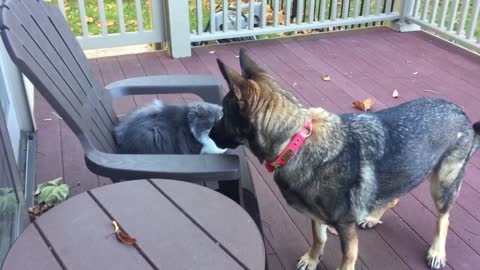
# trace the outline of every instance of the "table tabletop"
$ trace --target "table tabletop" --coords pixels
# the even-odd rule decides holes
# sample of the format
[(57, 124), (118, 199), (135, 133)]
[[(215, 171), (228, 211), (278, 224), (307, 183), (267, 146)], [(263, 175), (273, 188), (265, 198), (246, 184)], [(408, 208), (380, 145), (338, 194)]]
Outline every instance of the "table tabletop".
[[(3, 266), (3, 270), (36, 270), (77, 269), (82, 270), (113, 269), (117, 270), (168, 269), (177, 270), (184, 269), (233, 270), (238, 269), (265, 270), (265, 249), (261, 235), (252, 218), (236, 203), (219, 193), (199, 185), (173, 180), (153, 180), (149, 179), (123, 182), (105, 186), (77, 195), (58, 205), (37, 219), (21, 234), (8, 253)], [(126, 245), (119, 241), (114, 234), (113, 220), (117, 221), (122, 230), (137, 240), (135, 245)]]

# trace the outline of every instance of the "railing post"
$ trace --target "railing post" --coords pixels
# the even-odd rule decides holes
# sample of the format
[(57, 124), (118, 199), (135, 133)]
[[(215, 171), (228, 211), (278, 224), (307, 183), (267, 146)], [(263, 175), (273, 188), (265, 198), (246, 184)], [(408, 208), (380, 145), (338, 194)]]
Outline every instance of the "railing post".
[[(413, 23), (408, 22), (408, 18), (407, 17), (412, 15), (413, 11), (413, 8), (415, 0), (396, 0), (394, 6), (394, 11), (399, 11), (400, 13), (400, 19), (396, 21), (392, 22), (391, 27), (395, 30), (401, 32), (419, 31), (422, 28), (418, 25)], [(421, 0), (416, 0), (419, 1)]]
[(190, 26), (188, 0), (165, 0), (165, 8), (166, 14), (165, 27), (167, 34), (167, 44), (170, 56), (174, 58), (190, 57), (191, 55)]

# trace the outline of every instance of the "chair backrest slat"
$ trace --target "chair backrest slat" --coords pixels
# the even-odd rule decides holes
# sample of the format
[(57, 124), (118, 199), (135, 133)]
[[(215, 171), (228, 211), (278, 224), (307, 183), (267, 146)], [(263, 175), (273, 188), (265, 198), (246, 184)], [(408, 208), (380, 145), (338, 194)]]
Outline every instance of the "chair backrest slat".
[(85, 148), (93, 147), (106, 152), (115, 152), (115, 145), (112, 135), (112, 131), (117, 119), (112, 107), (112, 100), (110, 95), (101, 85), (96, 78), (81, 48), (60, 11), (56, 7), (41, 0), (3, 0), (0, 25), (5, 44), (12, 58), (19, 68), (32, 82), (35, 86), (77, 135)]

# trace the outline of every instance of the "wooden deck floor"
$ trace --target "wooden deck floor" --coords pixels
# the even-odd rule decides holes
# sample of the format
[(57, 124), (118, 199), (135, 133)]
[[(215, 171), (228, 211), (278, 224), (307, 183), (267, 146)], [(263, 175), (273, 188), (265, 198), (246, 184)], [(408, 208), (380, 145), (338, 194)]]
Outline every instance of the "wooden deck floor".
[[(376, 100), (374, 111), (422, 96), (441, 97), (448, 99), (462, 106), (473, 120), (480, 120), (480, 58), (423, 33), (398, 33), (386, 28), (377, 28), (264, 41), (199, 48), (194, 49), (192, 58), (176, 60), (168, 58), (164, 52), (160, 52), (96, 59), (92, 61), (99, 79), (105, 84), (124, 78), (147, 75), (188, 73), (221, 75), (216, 65), (217, 56), (238, 69), (238, 47), (246, 47), (254, 58), (287, 89), (293, 93), (306, 105), (323, 107), (337, 113), (353, 111), (352, 100), (371, 98)], [(360, 232), (360, 258), (356, 269), (384, 270), (389, 269), (426, 269), (424, 258), (434, 232), (435, 212), (427, 184), (423, 184), (401, 199), (399, 205), (386, 213), (383, 219), (384, 223), (374, 229)], [(287, 206), (270, 174), (251, 156), (251, 167), (255, 181), (264, 229), (270, 270), (293, 270), (296, 259), (306, 251), (312, 239), (308, 219)], [(76, 138), (65, 124), (53, 114), (50, 107), (41, 96), (37, 95), (35, 115), (38, 125), (37, 181), (41, 182), (62, 176), (69, 185), (81, 184), (72, 190), (74, 194), (102, 185), (109, 184), (109, 180), (94, 175), (85, 168), (82, 150)], [(451, 225), (447, 243), (448, 265), (445, 269), (478, 269), (480, 262), (480, 177), (480, 154), (476, 154), (470, 163), (460, 197), (451, 214)], [(318, 269), (335, 269), (340, 259), (339, 238), (330, 235), (325, 257)], [(152, 96), (125, 98), (115, 104), (118, 113), (123, 114), (150, 101)], [(189, 102), (193, 97), (185, 96), (162, 96), (169, 102)], [(397, 99), (392, 98), (393, 90), (398, 90), (401, 96)], [(329, 75), (332, 79), (329, 83), (322, 80), (322, 75)]]

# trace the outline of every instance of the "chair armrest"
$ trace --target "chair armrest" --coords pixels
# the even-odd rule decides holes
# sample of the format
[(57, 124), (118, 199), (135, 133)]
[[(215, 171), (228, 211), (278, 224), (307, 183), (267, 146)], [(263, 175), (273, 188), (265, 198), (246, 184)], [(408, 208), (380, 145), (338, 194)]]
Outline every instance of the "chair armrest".
[(240, 179), (240, 165), (238, 156), (234, 155), (141, 155), (111, 154), (93, 150), (86, 153), (85, 158), (87, 166), (90, 170), (96, 174), (114, 179), (129, 180), (151, 178), (159, 178), (181, 180), (192, 182), (214, 181), (227, 180), (236, 180)]
[(132, 78), (127, 79), (114, 82), (106, 86), (106, 87), (114, 98), (122, 96), (131, 95), (158, 94), (171, 94), (188, 93), (195, 94), (202, 98), (204, 101), (216, 104), (221, 105), (223, 97), (223, 93), (220, 81), (215, 77), (208, 75), (162, 75), (160, 76), (151, 76)]

